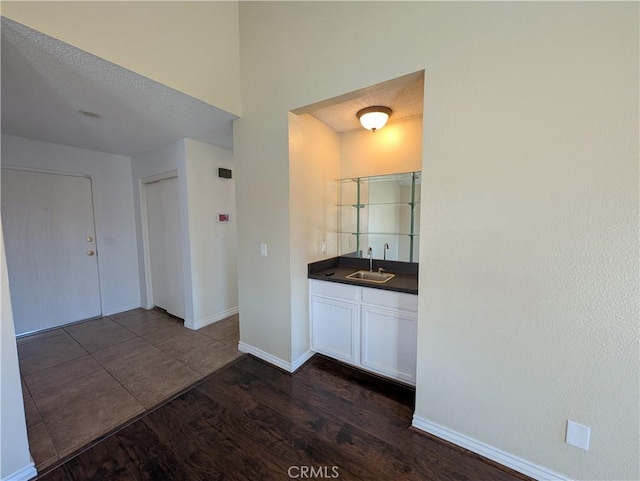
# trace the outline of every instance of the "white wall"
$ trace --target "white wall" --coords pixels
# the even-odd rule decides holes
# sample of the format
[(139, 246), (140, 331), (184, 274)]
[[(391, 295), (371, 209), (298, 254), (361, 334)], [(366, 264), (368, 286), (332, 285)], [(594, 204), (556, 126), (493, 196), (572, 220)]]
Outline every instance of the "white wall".
[(8, 479), (14, 475), (14, 479), (29, 479), (37, 474), (30, 456), (28, 441), (16, 343), (13, 317), (6, 264), (4, 241), (2, 233), (2, 226), (0, 221), (0, 261), (1, 291), (0, 306), (1, 310), (0, 325), (0, 453), (0, 479)]
[[(458, 2), (257, 2), (240, 4), (242, 118), (235, 123), (235, 154), (238, 172), (239, 266), (242, 336), (278, 358), (290, 354), (291, 305), (301, 299), (292, 300), (290, 191), (286, 114), (290, 110), (424, 69), (425, 95), (422, 166), (422, 221), (416, 415), (422, 426), (440, 426), (550, 470), (579, 479), (639, 479), (638, 272), (638, 3)], [(563, 443), (566, 418), (592, 427), (591, 449), (586, 452)], [(372, 46), (369, 26), (384, 25), (383, 37)], [(269, 242), (269, 258), (260, 258), (258, 244)]]
[[(145, 274), (140, 195), (141, 179), (173, 171), (177, 172), (179, 191), (181, 234), (185, 288), (185, 326), (195, 329), (237, 312), (238, 304), (236, 254), (236, 243), (235, 180), (219, 179), (218, 167), (233, 168), (233, 151), (189, 139), (183, 139), (131, 158), (138, 240), (140, 291), (143, 306), (147, 308), (153, 307), (147, 297), (148, 281)], [(229, 213), (232, 221), (227, 224), (217, 223), (216, 213)]]
[[(324, 124), (308, 114), (296, 115), (289, 112), (289, 192), (291, 260), (291, 359), (286, 359), (295, 365), (310, 350), (307, 267), (308, 263), (337, 255), (337, 183), (339, 160), (338, 134)], [(326, 242), (326, 252), (321, 251), (322, 241)]]
[(394, 120), (392, 116), (386, 126), (375, 133), (364, 129), (359, 129), (340, 133), (340, 179), (390, 174), (394, 173), (420, 171), (422, 167), (422, 154), (423, 116), (419, 115), (398, 120)]
[(4, 167), (12, 166), (60, 173), (83, 174), (91, 176), (94, 201), (100, 284), (103, 316), (138, 307), (140, 303), (138, 281), (135, 223), (133, 211), (133, 192), (131, 186), (131, 161), (128, 157), (2, 135), (2, 163)]
[[(193, 140), (185, 139), (186, 165), (187, 203), (189, 230), (193, 316), (193, 324), (186, 327), (197, 328), (237, 313), (238, 309), (237, 276), (235, 186), (235, 179), (218, 178), (218, 168), (222, 167), (234, 170), (232, 151)], [(230, 214), (230, 223), (221, 223), (216, 220), (218, 214)]]
[(240, 115), (238, 8), (237, 2), (228, 1), (180, 2), (153, 1), (145, 2), (110, 2), (11, 1), (2, 3), (2, 15), (67, 43), (234, 114)]

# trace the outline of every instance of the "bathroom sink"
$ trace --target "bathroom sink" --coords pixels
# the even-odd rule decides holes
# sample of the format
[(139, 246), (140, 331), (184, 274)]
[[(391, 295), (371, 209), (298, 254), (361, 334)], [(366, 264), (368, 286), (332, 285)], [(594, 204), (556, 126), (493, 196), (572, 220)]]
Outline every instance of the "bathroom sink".
[(389, 273), (372, 272), (372, 271), (361, 270), (348, 275), (345, 278), (364, 281), (368, 282), (379, 283), (384, 283), (388, 281), (395, 276), (395, 274)]

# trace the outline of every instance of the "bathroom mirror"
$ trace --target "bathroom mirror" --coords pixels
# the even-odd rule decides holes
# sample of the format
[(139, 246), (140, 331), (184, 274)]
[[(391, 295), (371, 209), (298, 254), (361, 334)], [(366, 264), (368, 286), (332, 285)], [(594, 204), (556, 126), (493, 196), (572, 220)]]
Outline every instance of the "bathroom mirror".
[(419, 248), (420, 188), (421, 172), (416, 172), (358, 178), (340, 179), (339, 184), (338, 229), (339, 254), (357, 257), (368, 257), (367, 250), (371, 246), (373, 258), (409, 262), (419, 262)]

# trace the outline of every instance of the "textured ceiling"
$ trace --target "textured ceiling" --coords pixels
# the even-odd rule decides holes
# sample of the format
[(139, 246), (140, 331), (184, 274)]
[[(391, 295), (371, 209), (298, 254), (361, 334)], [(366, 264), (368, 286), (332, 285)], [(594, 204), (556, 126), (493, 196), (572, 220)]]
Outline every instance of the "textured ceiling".
[[(233, 148), (232, 123), (236, 116), (175, 90), (3, 17), (1, 37), (2, 98), (1, 107), (2, 133), (76, 147), (131, 156), (186, 137), (227, 148)], [(97, 113), (101, 118), (92, 118), (79, 114), (80, 110)]]
[(363, 108), (380, 105), (390, 107), (393, 112), (389, 122), (423, 114), (424, 82), (424, 75), (422, 71), (385, 82), (345, 95), (295, 110), (294, 114), (307, 113), (315, 117), (337, 132), (342, 132), (362, 128), (355, 114)]

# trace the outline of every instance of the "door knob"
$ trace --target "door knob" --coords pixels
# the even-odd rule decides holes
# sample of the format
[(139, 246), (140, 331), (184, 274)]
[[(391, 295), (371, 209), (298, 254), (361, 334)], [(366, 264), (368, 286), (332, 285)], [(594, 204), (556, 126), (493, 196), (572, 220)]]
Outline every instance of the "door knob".
[(89, 237), (86, 238), (87, 243), (88, 242), (92, 242), (93, 240), (93, 238), (89, 236)]
[(87, 254), (88, 256), (92, 256), (96, 253), (92, 250), (88, 250), (90, 251), (87, 251)]

